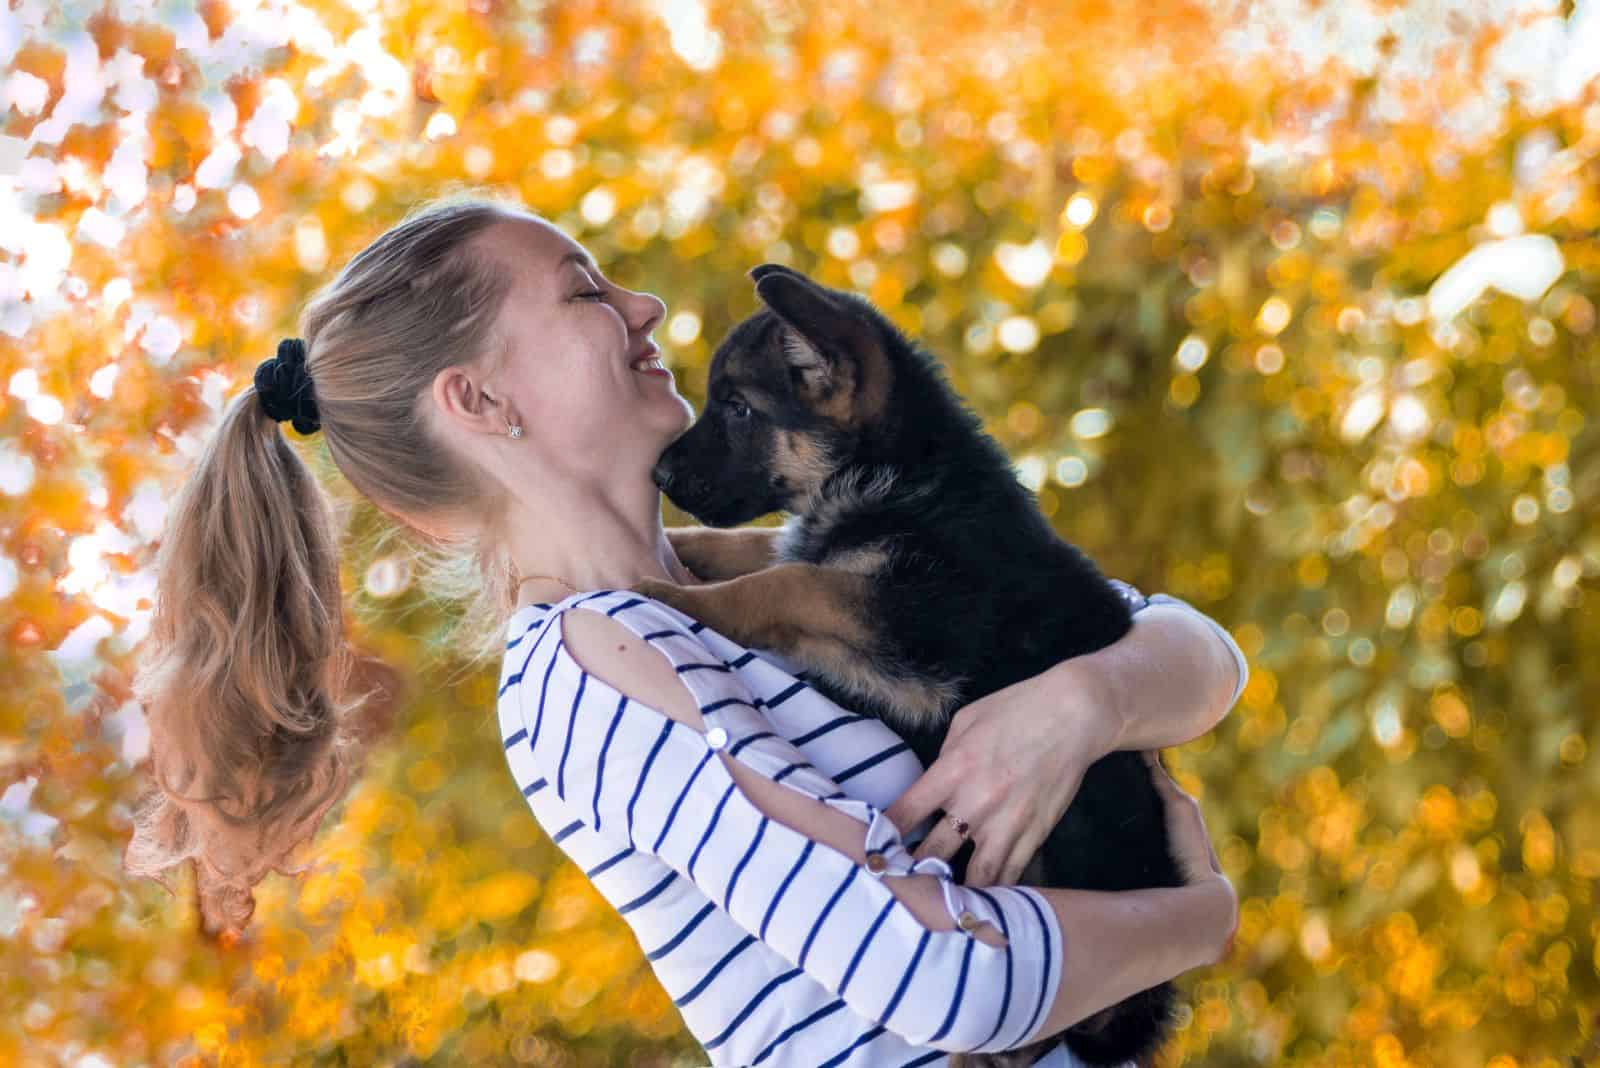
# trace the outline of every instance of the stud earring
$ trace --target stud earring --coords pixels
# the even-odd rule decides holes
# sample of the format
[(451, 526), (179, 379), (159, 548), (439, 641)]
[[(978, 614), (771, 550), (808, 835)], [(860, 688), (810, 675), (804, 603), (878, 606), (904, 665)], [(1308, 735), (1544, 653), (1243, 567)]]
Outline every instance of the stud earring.
[(514, 439), (521, 438), (523, 435), (523, 428), (519, 425), (512, 424), (510, 428), (509, 436)]

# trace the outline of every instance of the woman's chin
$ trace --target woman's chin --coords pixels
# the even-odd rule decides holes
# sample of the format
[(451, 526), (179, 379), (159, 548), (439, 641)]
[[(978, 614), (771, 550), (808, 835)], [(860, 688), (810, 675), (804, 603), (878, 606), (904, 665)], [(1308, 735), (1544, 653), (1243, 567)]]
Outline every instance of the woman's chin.
[(689, 401), (673, 389), (671, 393), (672, 402), (670, 407), (675, 413), (671, 421), (673, 428), (672, 440), (686, 431), (694, 422), (696, 414)]

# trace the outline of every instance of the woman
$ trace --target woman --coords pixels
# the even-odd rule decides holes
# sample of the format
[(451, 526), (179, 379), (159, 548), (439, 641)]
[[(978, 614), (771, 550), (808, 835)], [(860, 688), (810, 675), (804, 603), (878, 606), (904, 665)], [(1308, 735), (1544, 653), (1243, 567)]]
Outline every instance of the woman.
[[(233, 405), (176, 503), (159, 554), (153, 653), (136, 684), (150, 717), (157, 792), (141, 810), (127, 865), (149, 875), (194, 856), (208, 927), (237, 932), (251, 915), (251, 887), (311, 833), (354, 774), (353, 717), (364, 698), (347, 695), (335, 531), (322, 492), (272, 421), (326, 434), (331, 458), (357, 489), (435, 548), (467, 547), (482, 582), (475, 610), (493, 622), (503, 659), (500, 715), (509, 768), (539, 820), (632, 924), (658, 975), (715, 1064), (944, 1064), (946, 1050), (1005, 1050), (1066, 1027), (1138, 990), (1219, 957), (1237, 913), (1193, 801), (1166, 780), (1170, 825), (1191, 885), (1114, 894), (1009, 886), (1071, 799), (1086, 767), (1106, 751), (1181, 743), (1220, 720), (1244, 684), (1244, 658), (1222, 629), (1182, 602), (1156, 594), (1124, 640), (985, 699), (927, 774), (884, 725), (830, 704), (769, 654), (766, 659), (627, 589), (641, 575), (692, 584), (662, 528), (651, 464), (694, 415), (647, 339), (666, 311), (660, 299), (606, 281), (578, 243), (521, 209), (473, 200), (434, 204), (366, 247), (305, 310), (302, 341), (287, 340)], [(967, 887), (951, 883), (946, 862), (968, 833), (978, 842)], [(912, 857), (898, 828), (922, 828), (936, 807), (967, 817), (940, 822)], [(1038, 1063), (1070, 1064), (1063, 1049)]]

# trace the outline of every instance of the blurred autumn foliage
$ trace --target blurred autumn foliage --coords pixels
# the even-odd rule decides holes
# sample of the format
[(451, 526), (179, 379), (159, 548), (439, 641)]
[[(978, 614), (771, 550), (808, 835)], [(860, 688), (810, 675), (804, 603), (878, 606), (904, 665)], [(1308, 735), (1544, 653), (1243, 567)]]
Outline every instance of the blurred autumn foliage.
[[(279, 5), (204, 0), (198, 7), (17, 3), (0, 13), (5, 72), (0, 152), (0, 764), (0, 1062), (19, 1065), (497, 1063), (658, 1066), (705, 1063), (623, 923), (539, 830), (505, 770), (493, 720), (495, 665), (463, 665), (445, 642), (453, 608), (425, 596), (362, 502), (350, 500), (346, 583), (357, 643), (407, 683), (358, 784), (306, 851), (307, 875), (269, 878), (247, 937), (225, 946), (198, 935), (189, 875), (170, 896), (119, 871), (148, 737), (125, 687), (150, 606), (149, 562), (167, 499), (217, 414), (333, 270), (415, 202), (465, 184), (520, 199), (583, 241), (610, 276), (668, 301), (658, 339), (692, 400), (720, 334), (754, 306), (745, 270), (778, 259), (866, 295), (942, 357), (1062, 531), (1119, 578), (1186, 598), (1229, 627), (1252, 660), (1250, 687), (1218, 730), (1170, 753), (1182, 786), (1200, 799), (1242, 912), (1232, 956), (1182, 980), (1189, 1004), (1161, 1065), (1560, 1066), (1600, 1062), (1600, 711), (1600, 237), (1600, 94), (1579, 53), (1600, 48), (1597, 5), (1515, 5), (1497, 16), (1469, 5), (1277, 3), (1278, 16), (1179, 1), (887, 4), (766, 0), (660, 4), (394, 0)], [(312, 437), (302, 443), (335, 494), (346, 493)]]

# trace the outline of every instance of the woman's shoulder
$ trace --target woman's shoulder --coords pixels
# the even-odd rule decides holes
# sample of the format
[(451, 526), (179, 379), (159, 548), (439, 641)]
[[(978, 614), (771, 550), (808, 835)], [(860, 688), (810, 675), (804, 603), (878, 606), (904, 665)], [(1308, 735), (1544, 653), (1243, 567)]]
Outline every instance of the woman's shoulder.
[[(502, 681), (519, 678), (524, 672), (568, 660), (571, 651), (561, 639), (567, 628), (552, 625), (560, 617), (595, 614), (606, 616), (663, 655), (691, 692), (704, 703), (735, 698), (761, 706), (783, 704), (807, 689), (808, 675), (798, 664), (771, 650), (748, 647), (670, 605), (630, 589), (599, 589), (575, 593), (558, 602), (526, 605), (513, 615)], [(575, 683), (578, 672), (555, 672)], [(829, 708), (835, 707), (813, 691), (814, 696)]]
[(692, 635), (703, 629), (704, 625), (666, 604), (629, 589), (605, 588), (576, 592), (557, 602), (538, 602), (522, 605), (514, 611), (508, 623), (507, 652), (519, 647), (529, 637), (536, 637), (554, 621), (576, 608), (602, 613), (643, 636), (670, 627)]
[[(520, 677), (519, 667), (532, 666), (536, 654), (541, 665), (572, 657), (572, 618), (584, 619), (576, 626), (589, 640), (579, 639), (591, 657), (607, 663), (615, 659), (593, 639), (632, 637), (660, 651), (679, 674), (697, 670), (732, 671), (725, 658), (732, 644), (719, 636), (714, 650), (708, 640), (712, 638), (707, 626), (668, 604), (629, 589), (606, 588), (576, 592), (555, 603), (541, 602), (522, 606), (511, 616), (502, 681)], [(598, 616), (611, 620), (609, 624), (594, 618)]]
[[(694, 727), (699, 719), (693, 698), (702, 696), (702, 687), (679, 685), (686, 667), (698, 661), (720, 672), (728, 671), (726, 664), (697, 639), (698, 623), (666, 605), (630, 590), (609, 588), (581, 591), (555, 602), (538, 602), (520, 606), (511, 617), (499, 688), (502, 728), (509, 738), (519, 740), (525, 736), (543, 743), (564, 733), (568, 719), (614, 707), (624, 696)], [(568, 717), (546, 715), (551, 708), (570, 710)], [(652, 647), (664, 656), (640, 655)], [(736, 683), (719, 683), (719, 690)]]

